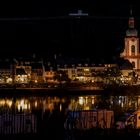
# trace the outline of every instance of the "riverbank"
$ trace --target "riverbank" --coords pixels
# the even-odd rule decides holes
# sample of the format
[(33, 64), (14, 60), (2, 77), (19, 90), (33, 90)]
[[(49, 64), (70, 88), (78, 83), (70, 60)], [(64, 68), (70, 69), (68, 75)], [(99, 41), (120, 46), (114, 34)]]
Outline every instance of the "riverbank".
[(94, 87), (65, 87), (47, 88), (38, 87), (30, 88), (13, 87), (7, 88), (0, 88), (0, 96), (7, 95), (9, 96), (18, 95), (16, 96), (21, 95), (42, 95), (40, 96), (45, 95), (53, 96), (55, 95), (59, 96), (76, 95), (101, 95), (103, 94), (108, 95), (112, 95), (116, 96), (121, 95), (119, 96), (128, 95), (140, 95), (140, 85), (134, 85), (132, 86), (112, 86), (102, 89), (104, 88)]
[(91, 95), (89, 94), (94, 95), (103, 94), (101, 93), (105, 92), (104, 90), (100, 89), (83, 88), (77, 88), (77, 87), (75, 88), (0, 88), (0, 96), (14, 96), (14, 95), (18, 96), (25, 95), (23, 96), (30, 95), (43, 96), (43, 95), (47, 96), (45, 95), (53, 96), (55, 95), (60, 96), (75, 95), (82, 95), (84, 94)]

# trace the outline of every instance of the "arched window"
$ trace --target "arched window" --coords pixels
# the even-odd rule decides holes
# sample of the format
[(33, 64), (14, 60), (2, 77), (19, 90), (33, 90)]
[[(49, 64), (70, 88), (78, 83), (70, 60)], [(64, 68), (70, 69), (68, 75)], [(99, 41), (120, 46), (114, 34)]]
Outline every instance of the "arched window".
[(134, 69), (135, 67), (135, 62), (132, 62), (132, 65)]
[(135, 45), (132, 45), (131, 48), (131, 52), (134, 53), (135, 53)]

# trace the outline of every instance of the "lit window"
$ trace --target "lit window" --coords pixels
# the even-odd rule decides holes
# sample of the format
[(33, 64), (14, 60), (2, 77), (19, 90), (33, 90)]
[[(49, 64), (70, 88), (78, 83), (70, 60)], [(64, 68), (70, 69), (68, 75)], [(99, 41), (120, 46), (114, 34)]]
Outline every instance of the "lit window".
[(84, 69), (84, 71), (89, 71), (89, 69)]

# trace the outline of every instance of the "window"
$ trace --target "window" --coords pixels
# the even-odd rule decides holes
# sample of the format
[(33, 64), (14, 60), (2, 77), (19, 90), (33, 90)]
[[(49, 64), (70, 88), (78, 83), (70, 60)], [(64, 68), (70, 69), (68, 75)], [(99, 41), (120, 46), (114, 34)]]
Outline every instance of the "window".
[(83, 70), (85, 71), (89, 71), (89, 69), (87, 68), (85, 69)]
[(133, 44), (131, 47), (131, 52), (134, 53), (135, 53), (135, 46)]

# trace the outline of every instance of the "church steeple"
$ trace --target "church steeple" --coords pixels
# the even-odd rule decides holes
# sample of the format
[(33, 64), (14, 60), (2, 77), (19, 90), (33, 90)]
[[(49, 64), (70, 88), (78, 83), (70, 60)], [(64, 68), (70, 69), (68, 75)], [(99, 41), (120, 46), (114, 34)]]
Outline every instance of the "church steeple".
[(126, 32), (126, 36), (131, 37), (135, 36), (135, 38), (138, 34), (137, 30), (135, 28), (135, 20), (132, 14), (133, 14), (132, 11), (132, 7), (130, 10), (130, 16), (128, 22), (128, 27), (129, 27), (127, 31)]
[(137, 30), (136, 30), (134, 25), (135, 21), (135, 20), (132, 14), (132, 7), (130, 10), (130, 15), (128, 21), (128, 28), (126, 32), (126, 35), (124, 41), (125, 41), (124, 43), (125, 47), (124, 45), (124, 50), (122, 54), (120, 55), (131, 62), (133, 66), (133, 70), (138, 71), (139, 71), (139, 76), (140, 74), (140, 56), (139, 43), (139, 39)]
[(129, 28), (135, 29), (134, 28), (134, 23), (135, 25), (134, 21), (135, 23), (134, 18), (132, 15), (132, 9), (130, 9), (130, 14), (129, 21), (128, 25), (129, 23)]

